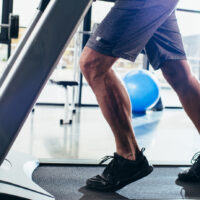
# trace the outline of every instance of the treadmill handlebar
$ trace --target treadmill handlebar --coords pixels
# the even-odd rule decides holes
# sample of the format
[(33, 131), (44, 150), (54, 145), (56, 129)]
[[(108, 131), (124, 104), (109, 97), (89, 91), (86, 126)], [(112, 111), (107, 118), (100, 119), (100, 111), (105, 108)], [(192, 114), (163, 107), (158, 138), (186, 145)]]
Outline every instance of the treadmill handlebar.
[(51, 0), (41, 0), (39, 7), (37, 9), (43, 12), (46, 8), (50, 1)]

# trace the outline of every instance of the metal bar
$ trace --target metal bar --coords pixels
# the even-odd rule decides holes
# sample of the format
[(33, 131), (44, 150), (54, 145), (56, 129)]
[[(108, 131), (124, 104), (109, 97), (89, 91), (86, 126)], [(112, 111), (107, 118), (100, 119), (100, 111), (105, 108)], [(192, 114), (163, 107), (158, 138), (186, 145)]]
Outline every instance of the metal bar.
[[(6, 78), (9, 73), (15, 62), (22, 50), (30, 36), (33, 30), (41, 17), (44, 10), (45, 9), (38, 9), (38, 10), (35, 15), (29, 27), (19, 43), (18, 46), (13, 54), (8, 61), (8, 63), (5, 70), (0, 78), (0, 87), (1, 87)], [(41, 0), (41, 5), (42, 3), (43, 2), (45, 1)]]
[(14, 64), (19, 55), (27, 41), (33, 30), (35, 26), (39, 20), (42, 14), (41, 10), (40, 12), (39, 10), (38, 12), (35, 16), (30, 26), (26, 32), (24, 36), (18, 45), (18, 46), (15, 51), (16, 52), (12, 54), (12, 55), (8, 61), (8, 63), (5, 70), (4, 71), (1, 77), (0, 78), (0, 87), (1, 87), (6, 78)]
[(7, 28), (11, 27), (10, 26), (9, 24), (0, 24), (0, 27)]
[(147, 55), (145, 53), (143, 56), (143, 69), (149, 70), (148, 65), (148, 61), (149, 63)]
[(63, 119), (62, 124), (69, 124), (70, 122), (70, 116), (69, 101), (68, 88), (66, 85), (65, 90), (65, 100), (64, 111), (64, 115)]
[(11, 40), (10, 40), (7, 45), (7, 59), (9, 59), (11, 54)]
[[(79, 63), (79, 59), (82, 51), (81, 45), (82, 43), (82, 35), (79, 34), (80, 31), (78, 31), (83, 29), (83, 24), (82, 22), (78, 29), (74, 39), (75, 43), (74, 59), (73, 68), (74, 77), (74, 81), (77, 81), (79, 86), (80, 70)], [(76, 111), (75, 103), (76, 104), (78, 100), (78, 93), (79, 87), (74, 87), (73, 85), (72, 90), (72, 113), (75, 113)]]
[(187, 12), (192, 13), (200, 14), (200, 10), (196, 10), (186, 9), (177, 8), (177, 11)]
[[(8, 24), (9, 22), (9, 14), (12, 13), (13, 7), (13, 0), (3, 0), (2, 3), (2, 21), (0, 23), (3, 24)], [(8, 37), (8, 31), (7, 27), (5, 28), (1, 28), (0, 31), (1, 29), (0, 34), (0, 42), (2, 43), (7, 44), (11, 41), (10, 40)]]
[[(84, 19), (83, 29), (84, 33), (86, 31), (91, 31), (91, 19), (92, 11), (92, 7), (91, 7), (88, 12)], [(82, 92), (83, 80), (83, 76), (81, 72), (80, 74), (80, 76), (79, 81), (80, 79), (79, 88), (79, 98), (78, 103), (79, 107), (81, 106), (82, 102)], [(83, 35), (82, 45), (82, 49), (84, 48), (90, 36), (91, 35)]]
[(0, 162), (1, 165), (13, 143), (38, 97), (41, 91), (48, 79), (73, 35), (80, 21), (81, 21), (92, 4), (92, 0), (52, 0), (44, 12), (28, 40), (10, 72), (0, 89)]

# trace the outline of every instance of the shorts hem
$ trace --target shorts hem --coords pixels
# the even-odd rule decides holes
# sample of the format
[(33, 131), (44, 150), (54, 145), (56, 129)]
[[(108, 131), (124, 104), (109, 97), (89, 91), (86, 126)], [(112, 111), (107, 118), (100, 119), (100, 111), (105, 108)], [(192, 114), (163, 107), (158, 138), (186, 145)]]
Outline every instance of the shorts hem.
[(175, 60), (187, 60), (187, 57), (185, 56), (173, 56), (175, 57), (170, 57), (163, 59), (158, 63), (156, 64), (152, 64), (152, 65), (154, 69), (154, 70), (158, 70), (161, 69), (166, 61)]
[(93, 42), (89, 42), (85, 45), (88, 47), (104, 55), (109, 56), (116, 58), (120, 58), (128, 60), (133, 62), (135, 61), (137, 56), (133, 57), (135, 56), (131, 56), (124, 54), (115, 54), (113, 53), (109, 50), (105, 50), (105, 48), (103, 48), (97, 45), (92, 43)]
[(95, 45), (90, 42), (89, 41), (86, 45), (86, 47), (88, 47), (104, 55), (112, 57), (116, 57), (117, 59), (117, 57), (113, 55), (110, 51), (106, 50), (99, 46)]
[(136, 62), (135, 61), (137, 57), (136, 55), (135, 57), (124, 54), (120, 54), (119, 56), (120, 58), (128, 60), (132, 62)]

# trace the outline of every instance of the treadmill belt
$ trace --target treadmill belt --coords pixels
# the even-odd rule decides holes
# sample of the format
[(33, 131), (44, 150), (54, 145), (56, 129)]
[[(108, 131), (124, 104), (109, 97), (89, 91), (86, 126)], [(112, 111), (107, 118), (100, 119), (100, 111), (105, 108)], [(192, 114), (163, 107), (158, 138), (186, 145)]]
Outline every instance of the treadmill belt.
[(89, 166), (56, 165), (43, 165), (36, 169), (33, 175), (33, 180), (42, 187), (50, 193), (55, 196), (56, 200), (116, 200), (133, 199), (131, 200), (140, 199), (200, 199), (200, 184), (184, 184), (177, 181), (177, 174), (184, 168), (178, 167), (154, 167), (154, 171), (148, 176), (136, 182), (132, 183), (118, 191), (114, 193), (100, 192), (92, 191), (85, 188), (85, 183), (86, 179), (91, 177), (102, 172), (103, 167)]

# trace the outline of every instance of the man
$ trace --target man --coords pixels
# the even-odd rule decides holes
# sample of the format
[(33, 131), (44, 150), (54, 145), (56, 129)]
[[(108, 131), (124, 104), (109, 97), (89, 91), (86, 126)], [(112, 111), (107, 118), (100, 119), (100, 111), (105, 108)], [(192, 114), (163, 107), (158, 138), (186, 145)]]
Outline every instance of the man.
[[(127, 93), (122, 83), (117, 77), (111, 67), (118, 58), (122, 58), (134, 61), (144, 47), (151, 64), (155, 70), (160, 69), (168, 82), (176, 92), (186, 112), (193, 122), (200, 133), (200, 84), (191, 73), (190, 68), (187, 62), (175, 14), (175, 10), (178, 0), (117, 0), (114, 6), (89, 40), (83, 51), (80, 61), (81, 70), (95, 94), (100, 107), (105, 118), (109, 124), (113, 132), (116, 143), (116, 152), (113, 157), (106, 157), (103, 162), (109, 158), (113, 158), (101, 175), (98, 175), (87, 180), (87, 187), (97, 190), (104, 191), (115, 191), (134, 181), (135, 181), (151, 173), (153, 169), (143, 154), (144, 149), (140, 150), (136, 141), (132, 127), (131, 107)], [(179, 174), (179, 180), (200, 181), (200, 155), (189, 170)]]

